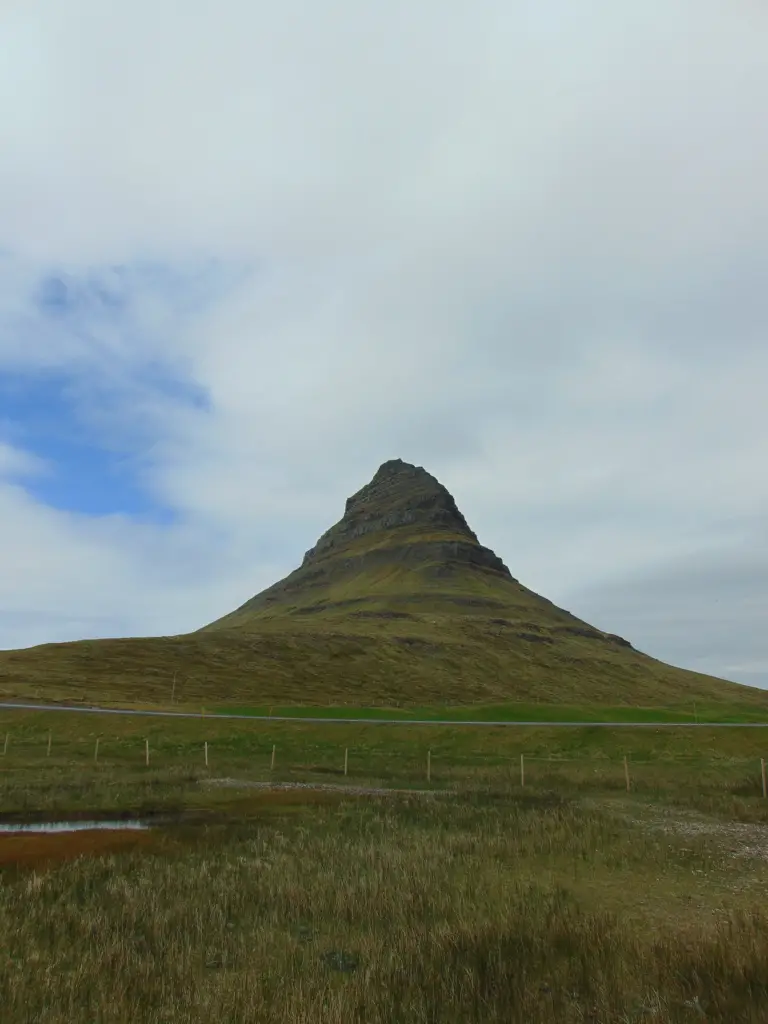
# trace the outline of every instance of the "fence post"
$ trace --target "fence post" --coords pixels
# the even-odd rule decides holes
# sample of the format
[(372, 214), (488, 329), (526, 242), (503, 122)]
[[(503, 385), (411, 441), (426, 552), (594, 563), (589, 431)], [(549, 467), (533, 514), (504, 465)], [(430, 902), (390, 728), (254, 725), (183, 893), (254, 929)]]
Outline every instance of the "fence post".
[(344, 776), (347, 776), (348, 772), (348, 748), (345, 748), (344, 763)]
[(626, 789), (629, 793), (630, 789), (630, 779), (629, 775), (627, 758), (625, 755), (623, 760), (624, 766), (624, 770), (626, 785)]
[(521, 787), (524, 787), (525, 783), (524, 764), (524, 756), (521, 752), (520, 759), (520, 779)]
[(47, 757), (50, 757), (51, 752), (52, 740), (52, 731), (49, 731), (48, 741), (47, 748)]
[(764, 758), (761, 758), (761, 768), (762, 788), (763, 798), (768, 798), (768, 790), (766, 776), (766, 762)]
[(277, 745), (273, 744), (271, 758), (270, 770), (273, 771), (275, 767), (276, 746)]
[(209, 742), (205, 741), (204, 745), (204, 749), (205, 765), (207, 769), (209, 763), (208, 756), (208, 743)]
[(99, 742), (99, 738), (97, 737), (95, 742), (94, 757), (94, 763), (98, 763)]
[(148, 767), (150, 762), (149, 747), (149, 742), (147, 738), (145, 741), (145, 763)]
[(427, 781), (431, 783), (431, 750), (428, 750), (427, 755)]

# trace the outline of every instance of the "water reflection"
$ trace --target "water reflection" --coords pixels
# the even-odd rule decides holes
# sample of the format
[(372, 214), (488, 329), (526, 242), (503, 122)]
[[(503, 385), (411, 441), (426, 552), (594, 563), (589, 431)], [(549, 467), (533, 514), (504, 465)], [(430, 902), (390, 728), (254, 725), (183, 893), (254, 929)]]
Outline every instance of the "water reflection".
[(61, 833), (96, 830), (144, 830), (148, 828), (147, 824), (137, 820), (122, 820), (118, 821), (67, 821), (13, 824), (0, 823), (0, 834), (37, 833)]

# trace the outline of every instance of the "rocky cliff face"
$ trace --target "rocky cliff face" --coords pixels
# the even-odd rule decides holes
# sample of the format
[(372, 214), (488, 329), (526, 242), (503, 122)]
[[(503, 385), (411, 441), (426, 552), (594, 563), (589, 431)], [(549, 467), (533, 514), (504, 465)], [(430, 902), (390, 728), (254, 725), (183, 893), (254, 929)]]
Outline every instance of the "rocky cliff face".
[(300, 567), (285, 578), (254, 597), (234, 613), (211, 625), (227, 625), (247, 614), (298, 604), (304, 609), (325, 599), (324, 591), (335, 585), (352, 581), (359, 584), (360, 594), (353, 602), (358, 605), (366, 599), (366, 573), (394, 567), (420, 574), (423, 580), (440, 580), (465, 572), (483, 573), (514, 583), (507, 567), (493, 551), (480, 545), (448, 490), (426, 470), (398, 459), (386, 462), (379, 468), (372, 480), (347, 500), (343, 517), (306, 552)]
[[(474, 564), (483, 564), (496, 571), (509, 575), (508, 569), (494, 553), (481, 546), (447, 489), (433, 476), (424, 469), (398, 460), (386, 461), (378, 470), (372, 480), (347, 500), (343, 518), (323, 535), (305, 555), (302, 565), (309, 566), (332, 554), (338, 553), (362, 537), (370, 534), (372, 542), (377, 534), (402, 530), (414, 540), (418, 534), (429, 535), (433, 542), (443, 549), (443, 558), (465, 560)], [(442, 533), (446, 536), (444, 542), (438, 539)]]

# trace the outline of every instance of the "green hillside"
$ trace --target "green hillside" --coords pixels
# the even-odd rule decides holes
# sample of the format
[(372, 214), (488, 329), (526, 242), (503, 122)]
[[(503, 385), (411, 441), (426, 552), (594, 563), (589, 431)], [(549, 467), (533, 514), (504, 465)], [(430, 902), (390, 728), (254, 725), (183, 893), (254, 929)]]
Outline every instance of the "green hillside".
[(635, 650), (628, 641), (587, 624), (519, 583), (495, 554), (480, 544), (444, 487), (421, 468), (395, 461), (383, 464), (371, 482), (348, 500), (343, 518), (320, 538), (297, 570), (224, 617), (192, 634), (174, 637), (82, 641), (0, 653), (0, 696), (167, 704), (172, 694), (180, 704), (329, 704), (428, 706), (519, 701), (576, 704), (635, 705), (680, 705), (694, 700), (768, 710), (768, 693), (672, 667)]

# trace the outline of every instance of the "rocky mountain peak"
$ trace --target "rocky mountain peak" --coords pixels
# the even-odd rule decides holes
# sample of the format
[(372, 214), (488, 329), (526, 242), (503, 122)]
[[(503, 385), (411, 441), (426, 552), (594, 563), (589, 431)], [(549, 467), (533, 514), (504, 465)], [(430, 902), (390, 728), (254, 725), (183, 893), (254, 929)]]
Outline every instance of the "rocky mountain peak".
[(303, 565), (312, 562), (364, 535), (407, 527), (424, 534), (459, 536), (467, 542), (477, 544), (477, 537), (469, 527), (448, 490), (424, 468), (396, 459), (382, 463), (369, 483), (347, 499), (343, 518), (323, 535), (305, 555)]

